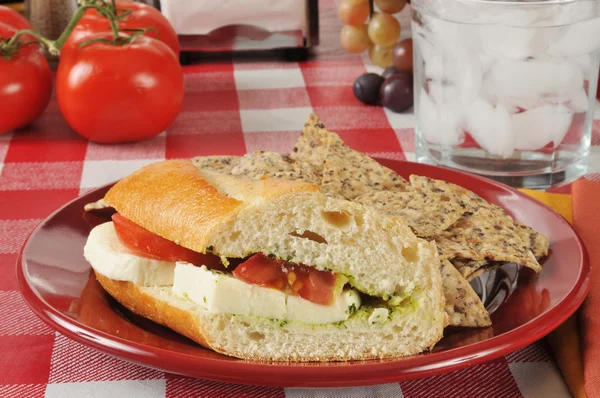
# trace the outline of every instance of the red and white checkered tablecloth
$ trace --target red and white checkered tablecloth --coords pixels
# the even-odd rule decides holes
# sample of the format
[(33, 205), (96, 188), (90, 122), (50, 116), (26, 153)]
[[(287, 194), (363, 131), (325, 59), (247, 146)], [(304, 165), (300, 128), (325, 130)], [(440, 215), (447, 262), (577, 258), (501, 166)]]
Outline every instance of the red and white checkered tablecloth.
[[(332, 389), (295, 389), (247, 387), (181, 377), (149, 369), (107, 356), (72, 341), (50, 329), (29, 310), (17, 289), (15, 274), (17, 254), (31, 230), (53, 210), (84, 192), (124, 176), (144, 165), (161, 159), (220, 154), (241, 154), (259, 149), (286, 152), (292, 148), (309, 113), (316, 112), (331, 130), (339, 133), (347, 144), (368, 154), (393, 159), (414, 159), (413, 116), (409, 114), (394, 114), (377, 107), (364, 106), (352, 96), (351, 86), (355, 77), (373, 68), (365, 57), (345, 54), (338, 48), (339, 25), (335, 16), (335, 3), (331, 0), (321, 0), (321, 45), (314, 60), (303, 63), (293, 63), (261, 57), (257, 60), (212, 58), (185, 69), (186, 97), (182, 113), (169, 130), (148, 141), (123, 145), (100, 145), (87, 142), (75, 134), (62, 119), (54, 99), (40, 120), (26, 130), (0, 137), (0, 296), (0, 397), (47, 397), (51, 398), (84, 397), (254, 397), (323, 398), (346, 397), (508, 397), (545, 398), (570, 396), (545, 342), (541, 341), (497, 360), (444, 375), (420, 380), (367, 387)], [(600, 179), (600, 121), (595, 121), (589, 178)], [(600, 116), (600, 107), (597, 103), (595, 115)]]

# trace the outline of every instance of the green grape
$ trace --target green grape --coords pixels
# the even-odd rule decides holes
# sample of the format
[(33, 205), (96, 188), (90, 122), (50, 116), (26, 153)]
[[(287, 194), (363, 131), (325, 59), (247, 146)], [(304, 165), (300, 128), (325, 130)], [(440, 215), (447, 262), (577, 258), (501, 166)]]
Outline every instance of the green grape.
[(338, 11), (341, 22), (346, 25), (353, 25), (355, 26), (363, 24), (369, 15), (369, 0), (340, 0)]
[(387, 68), (393, 65), (393, 59), (394, 45), (386, 47), (379, 45), (374, 45), (370, 47), (369, 52), (370, 59), (378, 66), (383, 68)]
[(370, 38), (373, 43), (386, 47), (390, 46), (396, 43), (401, 33), (401, 27), (398, 21), (392, 15), (380, 13), (374, 14), (369, 22), (368, 29), (368, 33)]
[(368, 28), (366, 24), (363, 24), (359, 26), (346, 25), (341, 29), (340, 36), (340, 41), (341, 47), (345, 50), (350, 53), (360, 53), (368, 49), (372, 44), (369, 38), (368, 33)]

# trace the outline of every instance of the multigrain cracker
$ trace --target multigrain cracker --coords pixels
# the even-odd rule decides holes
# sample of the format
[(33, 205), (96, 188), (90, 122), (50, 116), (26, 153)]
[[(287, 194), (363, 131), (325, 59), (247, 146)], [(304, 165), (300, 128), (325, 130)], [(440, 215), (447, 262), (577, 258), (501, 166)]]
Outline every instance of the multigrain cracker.
[(291, 171), (283, 171), (274, 173), (271, 177), (285, 179), (302, 181), (318, 185), (321, 183), (320, 178), (315, 175), (309, 168), (304, 169), (300, 168), (296, 168), (295, 170)]
[(474, 279), (479, 277), (483, 274), (489, 272), (501, 267), (503, 263), (488, 263), (488, 264), (480, 268), (476, 271), (466, 276), (465, 279), (470, 282)]
[(401, 217), (411, 228), (416, 235), (423, 238), (430, 238), (440, 234), (456, 222), (464, 213), (464, 205), (443, 191), (418, 189), (404, 192), (384, 191), (372, 191), (358, 197), (355, 201), (375, 208), (389, 215)]
[(472, 192), (460, 186), (445, 181), (432, 179), (427, 177), (411, 175), (410, 180), (411, 185), (414, 189), (431, 190), (438, 190), (442, 191), (454, 200), (464, 205), (466, 211), (474, 213), (481, 208), (488, 209), (494, 216), (498, 220), (503, 220), (503, 226), (510, 229), (519, 236), (525, 245), (532, 251), (535, 256), (544, 256), (548, 254), (549, 242), (546, 237), (533, 229), (518, 222), (508, 215), (504, 209), (498, 206), (489, 203), (479, 196)]
[(300, 168), (306, 174), (314, 174), (319, 182), (323, 173), (324, 164), (327, 153), (327, 143), (331, 133), (326, 129), (324, 125), (316, 114), (310, 114), (306, 121), (302, 132), (290, 156), (290, 158), (298, 162)]
[(529, 243), (530, 250), (532, 251), (534, 255), (538, 257), (542, 257), (548, 255), (549, 247), (549, 241), (547, 237), (531, 228), (517, 221), (513, 221), (514, 225), (514, 229), (524, 242)]
[(439, 180), (423, 176), (411, 175), (409, 178), (412, 189), (418, 190), (443, 193), (444, 194), (451, 197), (462, 204), (465, 208), (469, 207), (471, 210), (478, 205), (484, 205), (488, 203), (485, 200), (468, 190), (460, 186), (441, 180)]
[(462, 276), (466, 278), (473, 273), (477, 271), (481, 268), (489, 264), (489, 262), (485, 260), (475, 260), (455, 258), (450, 261), (461, 274)]
[(488, 313), (479, 297), (467, 281), (448, 260), (441, 262), (442, 285), (446, 301), (445, 310), (449, 317), (449, 326), (472, 327), (483, 327), (491, 325), (491, 321)]
[(199, 156), (191, 159), (193, 164), (200, 169), (207, 169), (226, 174), (230, 174), (233, 168), (239, 163), (240, 157), (238, 156)]
[(513, 219), (502, 207), (485, 202), (484, 204), (475, 206), (472, 204), (468, 207), (473, 211), (481, 207), (489, 209), (497, 219), (503, 220), (503, 224), (517, 234), (521, 239), (525, 243), (535, 256), (541, 257), (548, 254), (549, 246), (549, 241), (547, 237), (531, 228)]
[(489, 209), (482, 207), (471, 215), (463, 217), (447, 231), (435, 239), (439, 244), (457, 243), (473, 250), (478, 255), (473, 257), (462, 257), (477, 260), (512, 262), (523, 265), (539, 272), (542, 268), (529, 248), (529, 245), (523, 242), (519, 236), (510, 228), (506, 227), (507, 220), (496, 217)]
[(466, 243), (458, 240), (448, 238), (441, 236), (437, 236), (435, 239), (439, 256), (441, 260), (452, 259), (458, 259), (483, 260), (483, 257)]
[(243, 176), (250, 178), (272, 177), (278, 173), (284, 173), (295, 172), (294, 161), (289, 155), (274, 152), (264, 151), (256, 151), (242, 156), (236, 166), (231, 171), (232, 175)]
[(371, 191), (405, 191), (409, 185), (407, 181), (392, 170), (385, 167), (369, 157), (346, 146), (337, 134), (330, 133), (327, 148), (328, 148), (323, 173), (322, 188), (325, 193), (335, 195), (340, 195), (349, 200), (354, 199)]

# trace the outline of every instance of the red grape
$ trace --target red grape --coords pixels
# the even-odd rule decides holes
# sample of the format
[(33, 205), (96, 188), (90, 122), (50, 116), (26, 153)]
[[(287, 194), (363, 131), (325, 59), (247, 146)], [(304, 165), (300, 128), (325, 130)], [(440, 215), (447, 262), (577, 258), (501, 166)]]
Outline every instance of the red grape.
[(413, 105), (413, 82), (412, 75), (404, 73), (398, 73), (386, 78), (380, 88), (380, 96), (382, 105), (394, 112), (401, 112), (409, 108)]
[(380, 97), (380, 87), (384, 80), (380, 75), (373, 73), (365, 73), (356, 79), (353, 85), (353, 91), (357, 99), (366, 104), (378, 104)]
[(401, 11), (404, 7), (406, 3), (406, 0), (375, 0), (375, 3), (382, 12), (389, 14), (393, 14)]
[(399, 72), (394, 66), (391, 66), (384, 70), (384, 72), (380, 75), (385, 79), (386, 79), (390, 76)]
[(412, 39), (404, 39), (398, 43), (394, 50), (393, 55), (393, 62), (395, 67), (398, 71), (408, 73), (412, 73), (413, 69), (413, 44)]

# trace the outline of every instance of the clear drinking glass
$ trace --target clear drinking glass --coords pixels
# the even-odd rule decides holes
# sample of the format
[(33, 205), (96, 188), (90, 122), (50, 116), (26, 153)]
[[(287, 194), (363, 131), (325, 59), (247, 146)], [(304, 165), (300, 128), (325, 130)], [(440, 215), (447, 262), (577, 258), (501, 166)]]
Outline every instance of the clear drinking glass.
[(600, 0), (540, 0), (536, 1), (496, 0), (412, 0), (412, 27), (414, 46), (414, 70), (417, 161), (460, 169), (489, 177), (517, 187), (542, 188), (571, 181), (585, 173), (590, 148), (593, 113), (599, 71), (600, 49)]

